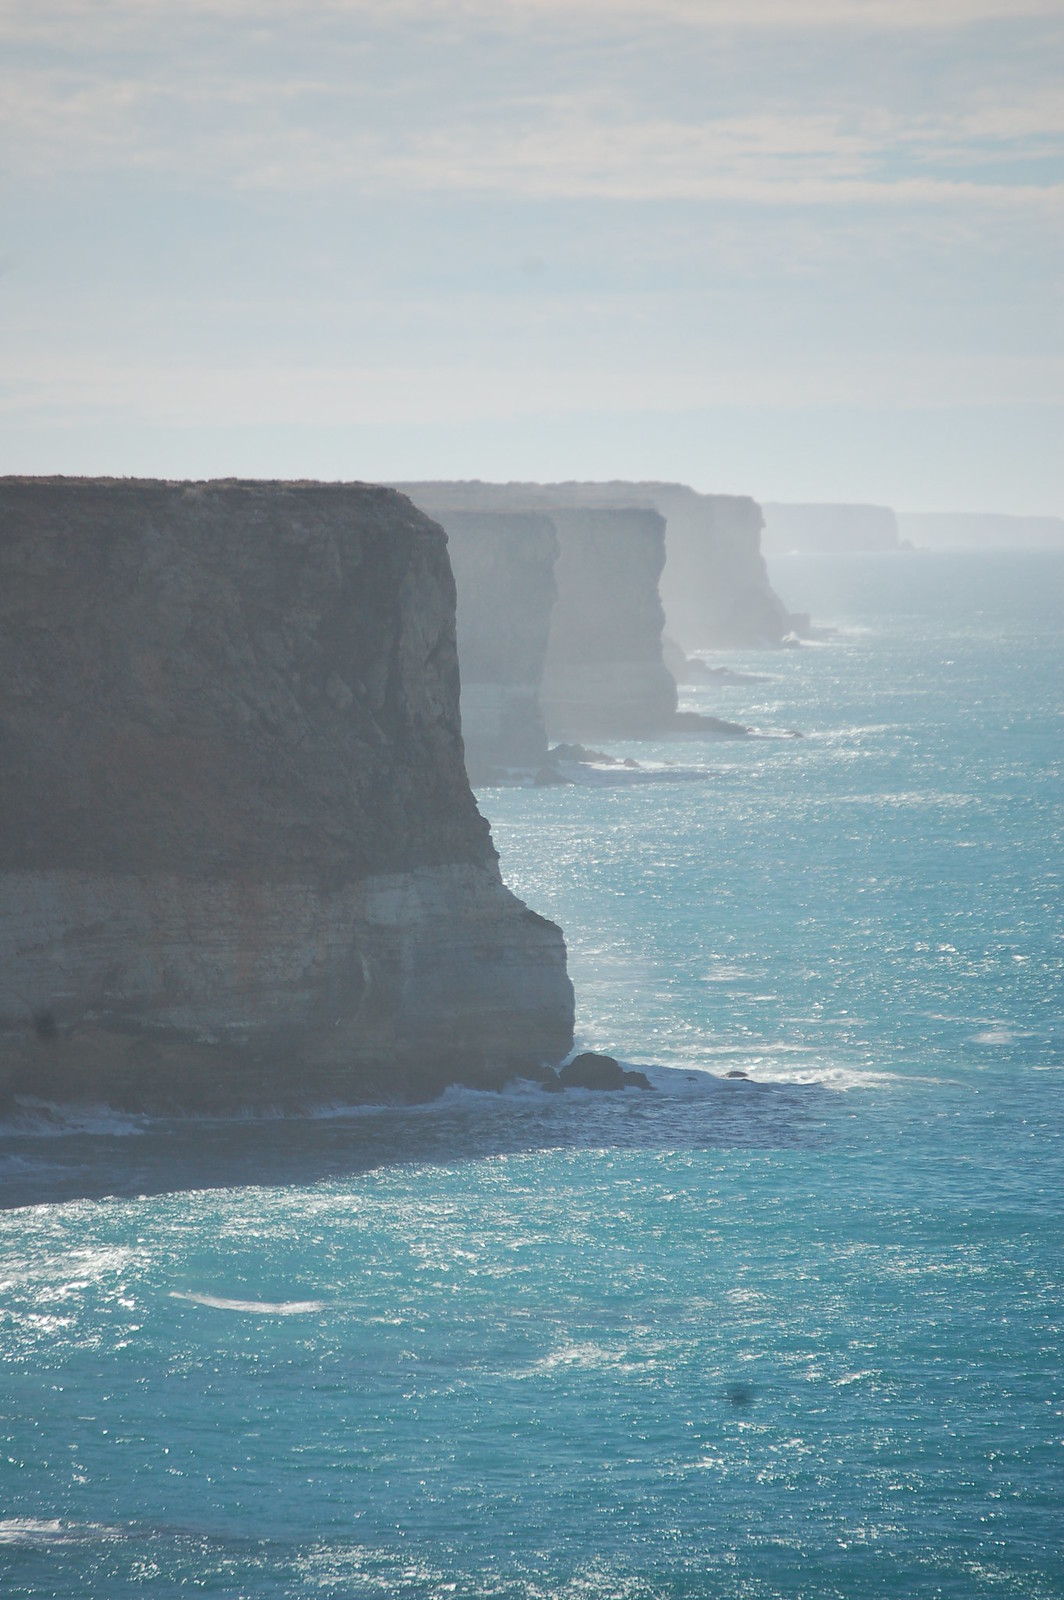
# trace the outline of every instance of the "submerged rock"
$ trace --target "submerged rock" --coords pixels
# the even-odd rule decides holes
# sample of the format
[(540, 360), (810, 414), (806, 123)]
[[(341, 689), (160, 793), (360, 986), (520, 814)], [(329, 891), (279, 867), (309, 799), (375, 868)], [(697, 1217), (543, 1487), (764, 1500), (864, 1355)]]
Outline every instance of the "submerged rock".
[(561, 932), (504, 888), (487, 824), (477, 810), (463, 767), (453, 584), (443, 532), (393, 491), (358, 485), (0, 479), (0, 1091), (155, 1108), (209, 1109), (426, 1096), (453, 1081), (491, 1083), (563, 1058), (571, 1045), (573, 1004)]

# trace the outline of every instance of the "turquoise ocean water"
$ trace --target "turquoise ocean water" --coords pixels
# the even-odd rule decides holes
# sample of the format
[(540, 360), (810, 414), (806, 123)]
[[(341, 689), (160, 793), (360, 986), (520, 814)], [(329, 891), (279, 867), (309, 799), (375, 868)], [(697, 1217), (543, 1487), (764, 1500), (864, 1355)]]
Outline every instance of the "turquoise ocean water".
[(648, 1065), (656, 1090), (619, 1096), (450, 1093), (438, 1106), (261, 1124), (160, 1122), (32, 1109), (0, 1130), (0, 1589), (3, 1596), (344, 1596), (787, 1597), (1064, 1596), (1064, 558), (908, 556), (779, 562), (774, 575), (787, 600), (839, 628), (825, 644), (727, 660), (761, 679), (700, 691), (686, 703), (806, 738), (626, 746), (644, 772), (568, 789), (483, 791), (508, 882), (567, 931), (582, 1042)]

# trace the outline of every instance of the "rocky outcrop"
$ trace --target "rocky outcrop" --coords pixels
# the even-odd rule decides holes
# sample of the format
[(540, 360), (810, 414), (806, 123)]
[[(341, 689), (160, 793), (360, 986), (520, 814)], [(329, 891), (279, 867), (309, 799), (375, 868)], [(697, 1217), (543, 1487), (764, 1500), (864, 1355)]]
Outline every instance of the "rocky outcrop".
[(785, 554), (792, 551), (838, 554), (897, 550), (901, 547), (895, 513), (888, 507), (859, 504), (805, 504), (765, 503), (763, 509), (765, 522), (761, 541), (766, 554)]
[(685, 485), (652, 481), (525, 483), (493, 484), (476, 481), (434, 482), (401, 485), (414, 501), (437, 517), (453, 507), (540, 510), (552, 514), (557, 509), (644, 509), (656, 511), (667, 521), (667, 560), (659, 584), (669, 633), (687, 652), (701, 647), (777, 645), (794, 630), (808, 626), (808, 618), (792, 615), (772, 589), (761, 549), (762, 513), (756, 502), (746, 497), (701, 494)]
[(557, 571), (558, 594), (552, 616), (541, 690), (544, 713), (550, 734), (566, 738), (645, 737), (669, 725), (677, 703), (675, 682), (662, 661), (663, 612), (657, 584), (665, 559), (665, 522), (657, 513), (644, 510), (556, 510), (551, 511), (561, 549)]
[(0, 1090), (52, 1098), (73, 1096), (134, 1106), (208, 1108), (423, 1096), (452, 1081), (491, 1083), (564, 1057), (572, 1040), (572, 1000), (561, 933), (504, 889), (488, 829), (467, 786), (460, 729), (453, 583), (443, 533), (396, 493), (368, 486), (0, 479)]
[(461, 709), (467, 768), (472, 782), (486, 782), (512, 769), (540, 770), (546, 760), (548, 745), (539, 695), (556, 593), (555, 570), (559, 545), (553, 523), (544, 514), (447, 510), (438, 517), (446, 531), (457, 588), (457, 623), (461, 681)]

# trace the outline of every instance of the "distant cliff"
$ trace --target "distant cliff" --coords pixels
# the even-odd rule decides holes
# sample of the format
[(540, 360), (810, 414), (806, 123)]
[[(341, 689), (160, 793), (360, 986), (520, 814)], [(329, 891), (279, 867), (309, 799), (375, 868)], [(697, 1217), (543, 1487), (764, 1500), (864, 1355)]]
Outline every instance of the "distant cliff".
[(208, 1108), (425, 1095), (452, 1081), (491, 1082), (563, 1057), (572, 1039), (572, 1000), (561, 933), (503, 888), (488, 829), (470, 793), (462, 759), (453, 583), (443, 533), (395, 492), (365, 486), (0, 479), (0, 1091), (159, 1107)]
[(555, 510), (551, 511), (561, 550), (557, 571), (558, 596), (552, 616), (541, 691), (544, 714), (552, 737), (573, 738), (645, 737), (668, 727), (677, 705), (676, 685), (662, 658), (663, 611), (657, 586), (665, 559), (665, 522), (655, 511), (625, 509)]
[(666, 563), (659, 583), (668, 634), (690, 651), (699, 647), (776, 645), (795, 628), (808, 625), (808, 618), (792, 616), (771, 587), (760, 545), (762, 514), (757, 502), (745, 497), (701, 494), (681, 483), (611, 481), (604, 482), (524, 483), (494, 484), (477, 481), (433, 482), (399, 485), (431, 515), (442, 515), (452, 507), (541, 510), (551, 514), (557, 509), (644, 509), (656, 511), (666, 519)]
[(467, 766), (472, 782), (486, 781), (507, 768), (540, 769), (547, 757), (547, 743), (540, 691), (556, 593), (555, 566), (560, 552), (554, 524), (542, 514), (451, 510), (441, 513), (457, 587), (458, 642), (462, 684), (461, 707)]
[[(466, 738), (478, 759), (493, 742), (533, 750), (531, 700), (514, 701), (514, 681), (530, 686), (540, 623), (550, 626), (536, 687), (547, 734), (552, 738), (640, 737), (664, 729), (676, 708), (676, 686), (662, 659), (663, 614), (658, 583), (665, 561), (665, 522), (654, 510), (627, 508), (578, 508), (565, 502), (564, 486), (467, 484), (455, 482), (408, 485), (411, 498), (451, 532), (459, 599), (459, 639)], [(552, 573), (553, 607), (544, 612), (549, 587), (541, 565), (547, 545), (544, 523), (556, 537), (557, 564)], [(523, 570), (517, 559), (516, 542), (526, 544)], [(539, 766), (546, 749), (526, 764)]]
[(898, 513), (898, 522), (902, 535), (919, 549), (966, 551), (991, 550), (1013, 551), (1028, 550), (1064, 550), (1064, 518), (1057, 516), (1032, 516), (985, 513)]
[(765, 503), (763, 509), (765, 521), (762, 542), (766, 554), (784, 554), (792, 551), (840, 554), (899, 550), (901, 546), (895, 512), (888, 507), (862, 504), (825, 503)]

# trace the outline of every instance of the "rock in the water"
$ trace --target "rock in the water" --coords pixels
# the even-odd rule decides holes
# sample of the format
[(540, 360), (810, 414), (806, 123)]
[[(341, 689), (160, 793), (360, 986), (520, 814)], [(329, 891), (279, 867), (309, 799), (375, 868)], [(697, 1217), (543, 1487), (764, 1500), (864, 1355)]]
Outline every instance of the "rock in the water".
[(622, 1068), (619, 1062), (611, 1056), (583, 1051), (560, 1069), (559, 1077), (562, 1087), (607, 1091), (621, 1090), (627, 1086), (648, 1089), (652, 1087), (645, 1074), (637, 1070)]
[(491, 1083), (563, 1058), (572, 1041), (572, 996), (561, 933), (503, 887), (489, 832), (470, 791), (462, 759), (453, 583), (443, 533), (394, 491), (355, 485), (3, 479), (0, 498), (0, 1091), (143, 1106), (208, 1109), (427, 1096), (453, 1081)]
[(625, 1087), (624, 1070), (616, 1059), (608, 1055), (584, 1052), (577, 1055), (560, 1069), (559, 1076), (562, 1086), (566, 1088), (576, 1087), (594, 1090), (619, 1090)]

